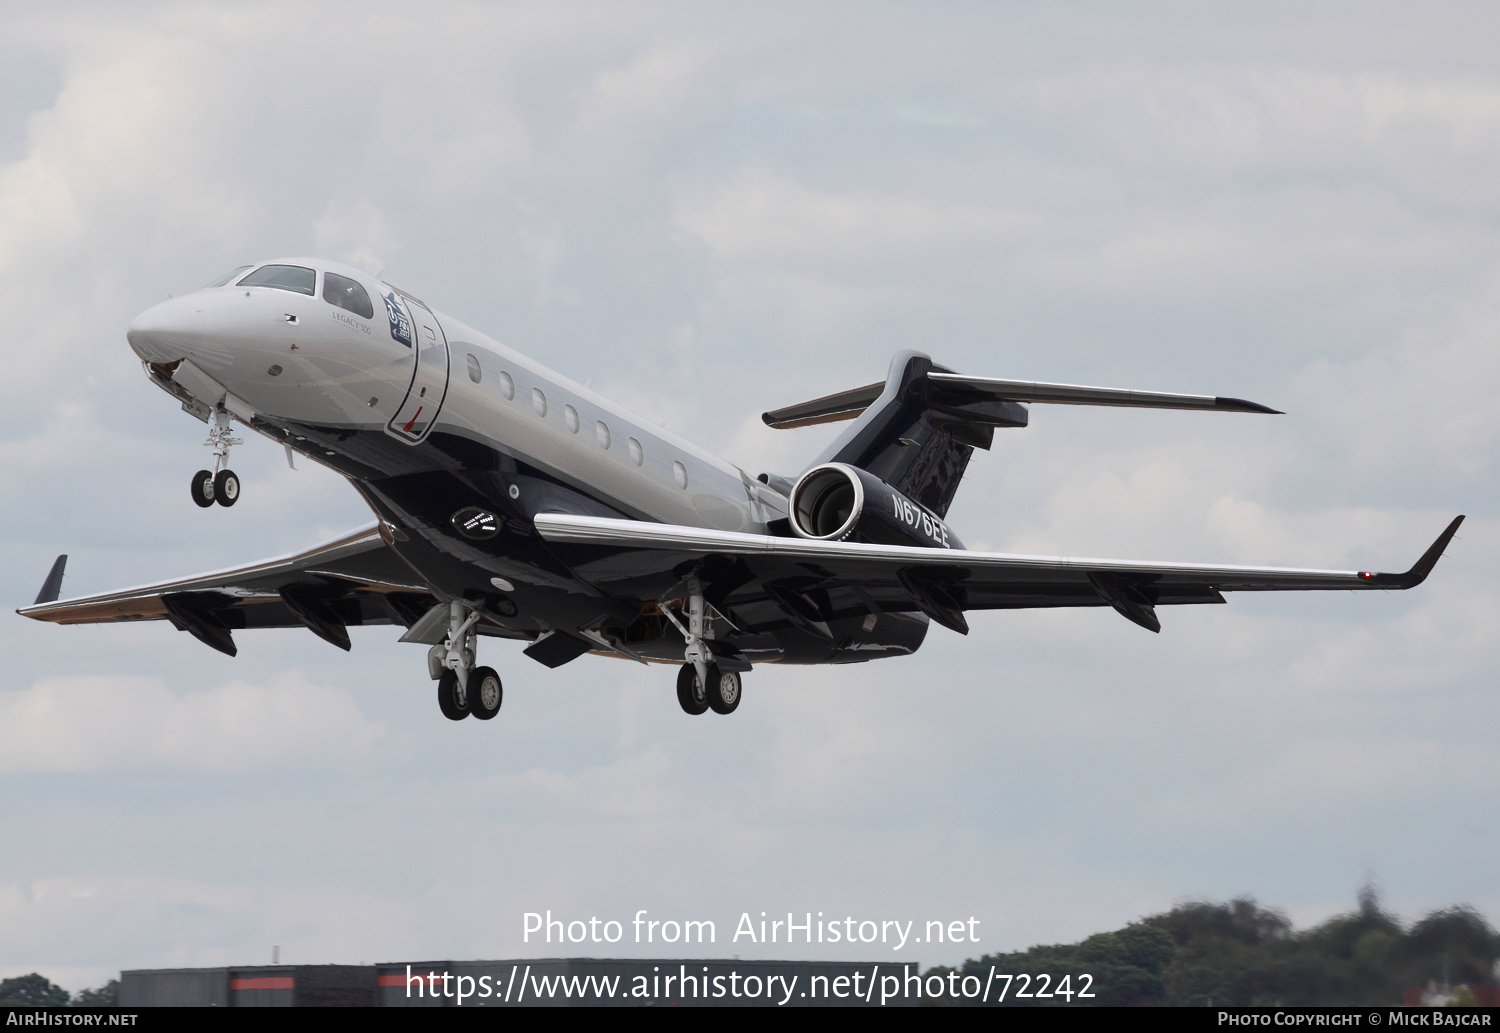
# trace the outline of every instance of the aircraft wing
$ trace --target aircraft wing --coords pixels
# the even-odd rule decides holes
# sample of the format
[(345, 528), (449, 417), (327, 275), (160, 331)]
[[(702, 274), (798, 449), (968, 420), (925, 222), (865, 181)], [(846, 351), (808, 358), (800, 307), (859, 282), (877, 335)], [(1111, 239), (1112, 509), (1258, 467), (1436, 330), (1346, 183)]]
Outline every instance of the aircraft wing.
[(240, 567), (105, 593), (56, 601), (65, 557), (60, 557), (35, 604), (16, 611), (23, 616), (64, 625), (165, 619), (216, 649), (234, 656), (236, 649), (231, 632), (235, 629), (304, 626), (339, 647), (349, 649), (348, 625), (412, 624), (435, 603), (421, 579), (386, 545), (375, 522), (306, 550)]
[(681, 577), (696, 570), (705, 582), (732, 586), (715, 601), (738, 611), (743, 604), (772, 603), (793, 622), (827, 620), (876, 608), (886, 612), (921, 611), (948, 628), (967, 634), (965, 610), (1107, 605), (1149, 630), (1160, 631), (1155, 606), (1224, 602), (1222, 591), (1251, 591), (1407, 589), (1424, 581), (1464, 518), (1456, 517), (1414, 566), (1403, 573), (1146, 562), (905, 547), (755, 535), (640, 521), (539, 513), (534, 524), (544, 539), (570, 551), (565, 562), (605, 591), (652, 599), (671, 591)]

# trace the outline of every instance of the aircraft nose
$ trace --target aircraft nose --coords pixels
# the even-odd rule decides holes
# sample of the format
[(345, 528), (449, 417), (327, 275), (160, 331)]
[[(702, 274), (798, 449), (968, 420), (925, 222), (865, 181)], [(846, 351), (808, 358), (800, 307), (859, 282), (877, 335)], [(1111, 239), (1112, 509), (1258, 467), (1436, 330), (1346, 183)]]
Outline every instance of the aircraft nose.
[(203, 315), (191, 305), (181, 300), (168, 300), (145, 310), (133, 320), (127, 332), (127, 340), (134, 351), (144, 360), (157, 363), (169, 363), (187, 356), (194, 344), (201, 341), (204, 331)]

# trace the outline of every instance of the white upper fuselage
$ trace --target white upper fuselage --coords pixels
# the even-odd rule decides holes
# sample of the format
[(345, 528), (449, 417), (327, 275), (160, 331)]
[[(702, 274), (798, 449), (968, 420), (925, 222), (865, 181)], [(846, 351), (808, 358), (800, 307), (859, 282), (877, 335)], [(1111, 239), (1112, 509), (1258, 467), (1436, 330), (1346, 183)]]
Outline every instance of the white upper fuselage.
[[(785, 512), (783, 499), (732, 465), (642, 417), (354, 268), (315, 259), (291, 258), (246, 268), (223, 286), (202, 289), (149, 308), (132, 323), (127, 339), (142, 360), (162, 367), (186, 359), (228, 391), (232, 402), (273, 420), (389, 435), (420, 455), (433, 431), (453, 434), (487, 445), (547, 472), (630, 515), (670, 523), (757, 532)], [(302, 268), (317, 274), (311, 291), (239, 284), (271, 266)], [(374, 309), (370, 318), (326, 299), (329, 273), (361, 285)], [(294, 440), (289, 444), (321, 461), (327, 456)], [(441, 408), (431, 423), (434, 397)], [(411, 325), (397, 326), (406, 313)]]

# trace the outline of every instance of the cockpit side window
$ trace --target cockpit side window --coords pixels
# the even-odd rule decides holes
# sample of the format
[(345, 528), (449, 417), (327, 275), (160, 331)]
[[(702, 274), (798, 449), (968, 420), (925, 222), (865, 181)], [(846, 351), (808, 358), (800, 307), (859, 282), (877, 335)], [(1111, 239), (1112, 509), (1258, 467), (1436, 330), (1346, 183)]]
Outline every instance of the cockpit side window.
[(367, 319), (372, 319), (374, 312), (373, 305), (368, 294), (363, 286), (353, 279), (330, 272), (324, 272), (323, 300)]
[(289, 265), (267, 265), (261, 267), (239, 281), (237, 286), (256, 286), (286, 290), (313, 296), (315, 292), (316, 272), (311, 268)]
[(242, 265), (216, 278), (211, 282), (204, 285), (201, 289), (215, 288), (224, 286), (237, 277), (253, 267), (249, 265)]

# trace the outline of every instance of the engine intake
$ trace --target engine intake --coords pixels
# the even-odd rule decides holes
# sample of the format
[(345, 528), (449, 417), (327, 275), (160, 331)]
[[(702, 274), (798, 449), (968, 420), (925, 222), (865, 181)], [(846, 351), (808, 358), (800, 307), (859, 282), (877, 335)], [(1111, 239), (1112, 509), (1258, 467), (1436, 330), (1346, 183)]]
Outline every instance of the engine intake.
[(795, 534), (806, 539), (829, 541), (853, 541), (879, 544), (961, 549), (965, 548), (942, 520), (866, 470), (840, 463), (832, 463), (812, 468), (799, 479), (790, 496), (790, 523)]

